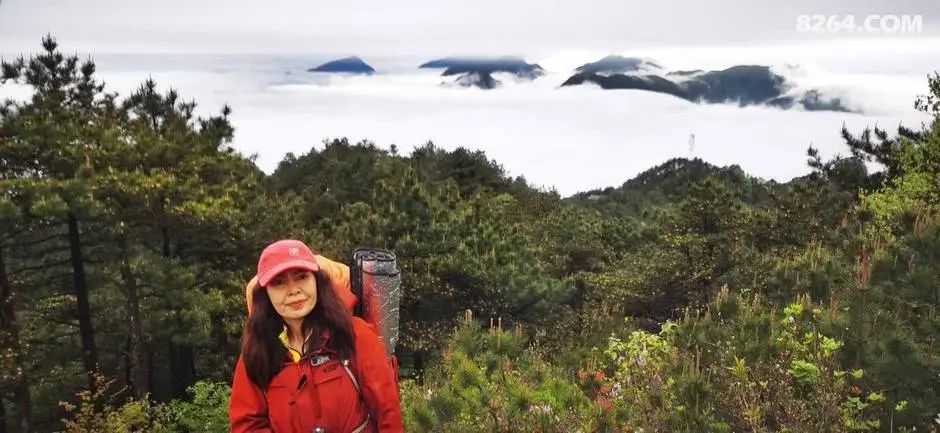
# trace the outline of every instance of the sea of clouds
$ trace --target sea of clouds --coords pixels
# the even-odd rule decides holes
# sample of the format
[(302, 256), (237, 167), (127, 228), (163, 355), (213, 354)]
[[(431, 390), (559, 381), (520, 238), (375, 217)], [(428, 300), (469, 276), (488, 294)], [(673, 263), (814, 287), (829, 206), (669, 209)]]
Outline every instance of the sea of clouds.
[[(174, 87), (187, 99), (198, 101), (200, 114), (217, 113), (223, 104), (230, 104), (236, 131), (233, 146), (246, 155), (253, 155), (260, 168), (270, 173), (287, 152), (301, 154), (322, 146), (323, 139), (347, 137), (352, 141), (369, 139), (384, 149), (395, 143), (403, 154), (428, 141), (450, 150), (459, 146), (482, 150), (514, 176), (520, 175), (536, 186), (556, 189), (562, 196), (598, 187), (617, 186), (642, 171), (673, 157), (698, 157), (717, 165), (737, 164), (752, 175), (782, 181), (807, 173), (805, 150), (812, 144), (826, 156), (847, 152), (839, 134), (843, 124), (855, 132), (875, 124), (892, 130), (900, 123), (915, 127), (928, 118), (912, 109), (914, 97), (927, 91), (927, 75), (940, 67), (940, 40), (892, 38), (728, 46), (670, 46), (623, 50), (574, 50), (527, 53), (525, 60), (541, 64), (547, 74), (531, 83), (496, 74), (504, 85), (492, 90), (441, 85), (454, 79), (440, 76), (440, 70), (419, 70), (417, 66), (433, 57), (358, 54), (378, 72), (370, 76), (310, 74), (305, 70), (332, 58), (314, 54), (299, 55), (118, 54), (95, 55), (99, 74), (111, 90), (126, 95), (150, 76), (163, 88)], [(770, 65), (793, 84), (793, 90), (817, 89), (829, 96), (840, 97), (856, 113), (812, 112), (761, 107), (694, 104), (671, 96), (631, 90), (602, 90), (594, 86), (559, 87), (576, 67), (611, 54), (651, 58), (669, 70), (718, 69), (747, 64)], [(25, 90), (8, 84), (0, 87), (1, 97), (25, 97)]]

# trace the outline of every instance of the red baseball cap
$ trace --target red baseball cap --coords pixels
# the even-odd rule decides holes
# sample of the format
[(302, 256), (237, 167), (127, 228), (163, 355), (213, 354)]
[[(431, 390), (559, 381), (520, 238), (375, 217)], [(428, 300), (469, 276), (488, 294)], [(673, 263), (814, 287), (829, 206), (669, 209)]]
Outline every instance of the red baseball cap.
[(259, 259), (257, 270), (258, 284), (262, 287), (267, 287), (271, 280), (283, 271), (290, 269), (305, 269), (316, 272), (320, 269), (314, 254), (309, 247), (299, 240), (280, 240), (269, 245), (263, 250)]

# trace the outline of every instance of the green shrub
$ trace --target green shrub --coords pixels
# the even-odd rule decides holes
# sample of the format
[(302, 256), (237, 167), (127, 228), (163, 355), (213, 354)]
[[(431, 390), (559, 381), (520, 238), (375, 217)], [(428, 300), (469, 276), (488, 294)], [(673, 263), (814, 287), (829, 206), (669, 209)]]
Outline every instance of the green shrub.
[(407, 432), (496, 432), (509, 431), (554, 432), (595, 431), (604, 413), (603, 408), (588, 397), (582, 389), (562, 372), (545, 361), (527, 347), (526, 340), (519, 330), (507, 332), (497, 328), (484, 331), (473, 322), (465, 322), (455, 333), (446, 349), (441, 363), (430, 371), (421, 385), (413, 381), (406, 381), (402, 386), (403, 413)]
[(804, 297), (786, 307), (781, 314), (767, 307), (759, 299), (741, 300), (724, 290), (705, 312), (687, 314), (681, 321), (667, 323), (659, 335), (633, 331), (624, 339), (611, 337), (605, 352), (611, 377), (603, 384), (615, 406), (626, 413), (627, 425), (650, 431), (700, 432), (704, 431), (793, 432), (844, 432), (875, 431), (881, 427), (880, 417), (885, 411), (885, 397), (875, 391), (864, 395), (861, 370), (849, 372), (841, 370), (838, 355), (843, 345), (836, 337), (823, 334), (830, 311)]
[(187, 391), (192, 400), (187, 401), (181, 400), (174, 400), (167, 405), (169, 422), (173, 431), (186, 432), (225, 433), (229, 431), (228, 405), (232, 389), (226, 384), (200, 381), (190, 387)]
[(124, 393), (124, 389), (114, 390), (116, 380), (107, 380), (102, 377), (97, 377), (97, 391), (81, 391), (76, 396), (76, 403), (61, 402), (60, 405), (68, 415), (63, 421), (63, 432), (71, 433), (170, 433), (165, 423), (167, 414), (165, 406), (153, 403), (148, 399), (137, 401), (130, 401), (119, 406), (115, 406), (111, 401), (116, 397)]
[(230, 389), (226, 384), (199, 381), (187, 390), (192, 400), (174, 400), (166, 404), (155, 403), (148, 399), (131, 400), (119, 405), (109, 403), (126, 390), (114, 390), (115, 381), (100, 379), (97, 392), (83, 391), (77, 394), (77, 403), (60, 403), (69, 416), (62, 421), (65, 433), (224, 433), (229, 431), (228, 408)]

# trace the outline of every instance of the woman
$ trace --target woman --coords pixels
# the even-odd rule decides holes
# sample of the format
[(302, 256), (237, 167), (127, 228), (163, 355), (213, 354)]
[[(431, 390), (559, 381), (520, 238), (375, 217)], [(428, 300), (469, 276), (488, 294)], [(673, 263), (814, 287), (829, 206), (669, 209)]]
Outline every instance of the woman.
[[(261, 432), (294, 433), (372, 433), (403, 432), (397, 381), (383, 344), (369, 324), (350, 313), (356, 299), (348, 287), (348, 268), (315, 255), (304, 243), (294, 240), (281, 240), (266, 247), (260, 256), (256, 277), (246, 289), (249, 318), (242, 337), (241, 355), (236, 367), (230, 404), (231, 431), (235, 433)], [(336, 275), (340, 284), (331, 286), (330, 274)]]

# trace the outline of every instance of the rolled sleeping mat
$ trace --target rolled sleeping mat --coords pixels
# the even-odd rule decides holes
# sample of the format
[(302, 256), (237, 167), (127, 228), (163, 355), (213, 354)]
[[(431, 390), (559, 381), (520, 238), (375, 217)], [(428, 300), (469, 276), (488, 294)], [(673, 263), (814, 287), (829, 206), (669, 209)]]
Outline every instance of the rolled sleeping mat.
[(396, 256), (391, 252), (386, 250), (370, 248), (358, 248), (353, 252), (350, 267), (350, 276), (353, 293), (358, 297), (359, 301), (356, 307), (355, 314), (374, 326), (385, 346), (389, 356), (393, 355), (399, 336), (399, 310), (401, 295), (401, 271), (398, 265)]

